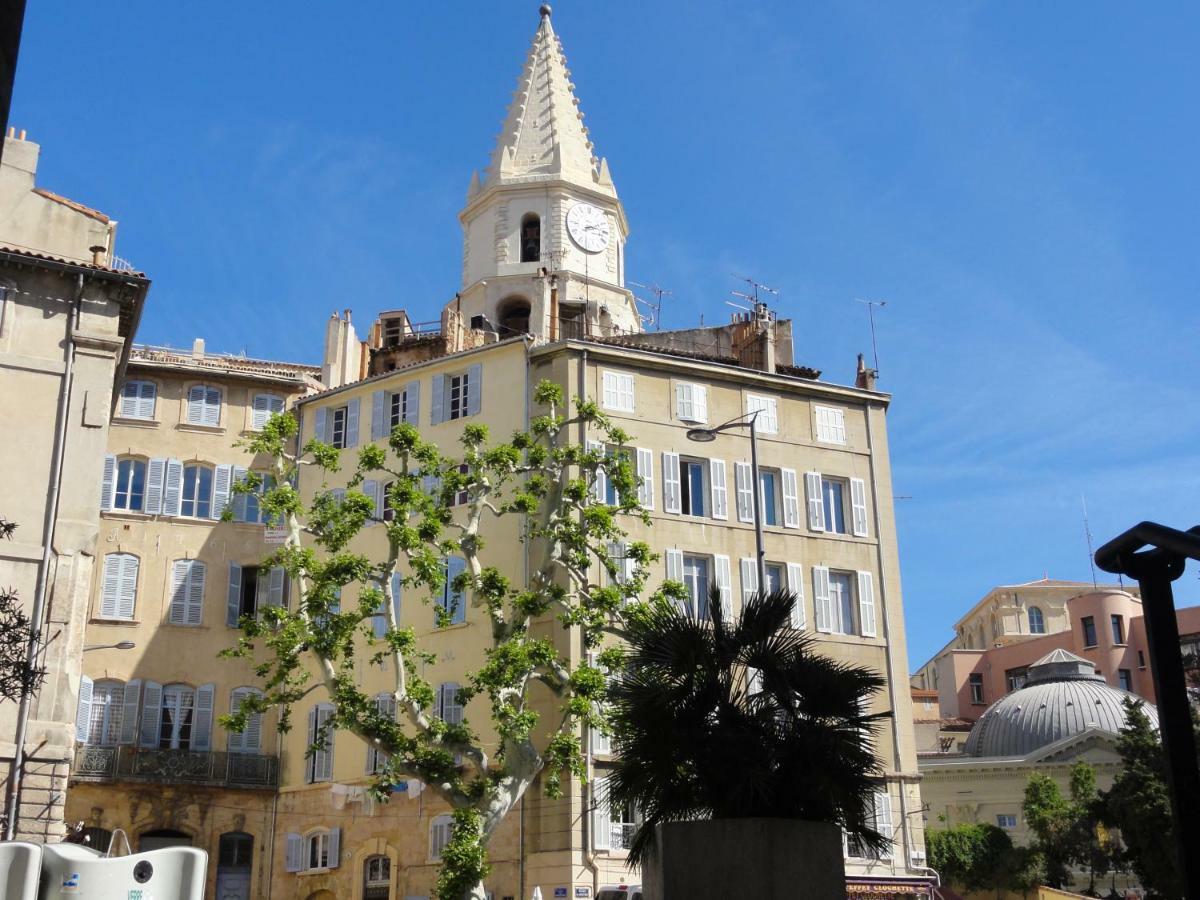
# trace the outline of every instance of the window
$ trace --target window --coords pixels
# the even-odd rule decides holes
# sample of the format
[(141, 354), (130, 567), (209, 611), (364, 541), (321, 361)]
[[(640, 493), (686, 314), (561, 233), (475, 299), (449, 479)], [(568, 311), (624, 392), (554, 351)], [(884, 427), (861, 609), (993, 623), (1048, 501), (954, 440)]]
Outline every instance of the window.
[(444, 682), (439, 686), (435, 700), (437, 716), (450, 725), (459, 725), (463, 722), (464, 714), (464, 707), (459, 697), (460, 684), (453, 682)]
[(139, 567), (139, 560), (135, 555), (118, 553), (105, 555), (101, 595), (100, 618), (132, 620), (134, 613), (137, 580)]
[(985, 703), (984, 694), (983, 675), (980, 673), (972, 673), (969, 675), (970, 699), (972, 704), (981, 704)]
[(708, 466), (703, 462), (696, 460), (681, 460), (679, 465), (680, 477), (680, 508), (683, 515), (705, 516), (705, 470)]
[(1114, 645), (1125, 645), (1125, 638), (1123, 616), (1114, 614), (1110, 618), (1112, 638)]
[(173, 624), (194, 626), (202, 624), (206, 566), (201, 560), (174, 560), (172, 572), (172, 582), (169, 613), (169, 622)]
[(329, 868), (329, 834), (325, 832), (319, 832), (309, 836), (307, 840), (307, 848), (306, 857), (308, 869), (322, 869)]
[(816, 423), (816, 440), (823, 443), (846, 444), (846, 435), (843, 410), (839, 409), (820, 406), (814, 406), (814, 412)]
[(679, 419), (688, 422), (707, 423), (707, 386), (685, 382), (677, 382), (676, 387), (676, 414)]
[(1006, 680), (1008, 692), (1012, 692), (1021, 688), (1026, 684), (1028, 667), (1025, 666), (1006, 670)]
[(764, 434), (774, 434), (778, 433), (777, 399), (750, 394), (747, 394), (745, 400), (747, 414), (758, 412), (755, 422), (755, 431)]
[(1028, 610), (1029, 629), (1031, 634), (1045, 634), (1045, 624), (1043, 612), (1038, 606), (1030, 606)]
[(203, 385), (194, 385), (188, 390), (186, 420), (188, 424), (197, 425), (218, 426), (220, 422), (221, 400), (221, 391), (215, 387)]
[(193, 716), (195, 711), (195, 692), (188, 686), (176, 684), (165, 686), (162, 691), (162, 701), (158, 745), (159, 749), (189, 749), (192, 739)]
[(1138, 649), (1138, 669), (1145, 669), (1146, 667), (1144, 655), (1144, 651)]
[(238, 628), (242, 616), (255, 617), (266, 606), (286, 607), (287, 603), (287, 581), (285, 568), (278, 567), (241, 566), (232, 562), (229, 567), (226, 625)]
[(315, 783), (331, 780), (334, 745), (334, 730), (330, 722), (333, 715), (333, 706), (326, 704), (319, 704), (308, 711), (307, 736), (310, 750), (306, 762), (306, 783)]
[(447, 420), (454, 420), (468, 416), (468, 404), (470, 389), (470, 373), (463, 373), (458, 375), (448, 376), (447, 381)]
[(336, 448), (347, 448), (347, 429), (348, 407), (338, 407), (329, 411), (330, 444)]
[(827, 532), (842, 534), (848, 533), (845, 516), (845, 496), (844, 483), (839, 479), (822, 477), (821, 481), (822, 497), (824, 508), (824, 525)]
[(541, 238), (540, 219), (536, 214), (530, 213), (524, 216), (521, 221), (520, 248), (520, 256), (521, 262), (533, 262), (540, 261), (540, 252)]
[(880, 852), (876, 853), (860, 841), (856, 835), (844, 834), (844, 855), (853, 858), (880, 860), (891, 859), (895, 828), (892, 821), (890, 795), (885, 789), (874, 793), (867, 801), (867, 819), (888, 843)]
[(479, 414), (481, 410), (481, 399), (483, 382), (482, 367), (479, 363), (469, 367), (465, 372), (434, 376), (432, 384), (431, 419), (430, 424), (435, 425), (445, 421), (450, 421)]
[(635, 412), (634, 378), (632, 374), (605, 371), (602, 375), (602, 403), (605, 409), (622, 412)]
[(438, 815), (432, 822), (430, 828), (430, 848), (429, 857), (431, 861), (440, 861), (443, 851), (449, 842), (452, 830), (452, 817), (448, 815)]
[(1089, 616), (1081, 618), (1081, 623), (1083, 632), (1084, 646), (1088, 648), (1097, 646), (1097, 635), (1094, 618)]
[(774, 563), (766, 563), (764, 567), (766, 580), (765, 591), (769, 594), (786, 588), (787, 584), (785, 580), (785, 568), (782, 564)]
[(779, 509), (778, 490), (780, 478), (778, 471), (760, 470), (760, 500), (763, 526), (776, 526), (780, 524), (779, 517)]
[(274, 475), (267, 473), (257, 473), (259, 481), (257, 487), (251, 492), (237, 494), (234, 500), (235, 512), (235, 521), (250, 523), (274, 524), (275, 518), (266, 512), (262, 507), (262, 497), (276, 488), (276, 483)]
[(296, 833), (287, 833), (286, 840), (285, 869), (289, 872), (332, 869), (339, 865), (340, 857), (340, 828), (317, 830), (307, 835)]
[(463, 592), (455, 588), (455, 582), (466, 570), (466, 562), (463, 557), (451, 556), (446, 559), (446, 576), (435, 612), (435, 625), (442, 623), (443, 617), (448, 617), (448, 624), (457, 624), (465, 622), (466, 616), (466, 601)]
[(1118, 685), (1121, 690), (1132, 693), (1133, 691), (1132, 672), (1128, 669), (1118, 669)]
[[(370, 775), (376, 775), (382, 773), (388, 758), (389, 754), (368, 742), (366, 773)], [(374, 699), (377, 712), (382, 716), (393, 720), (396, 718), (397, 708), (394, 694), (380, 693)]]
[(497, 308), (497, 315), (500, 335), (504, 337), (529, 333), (530, 329), (531, 304), (525, 297), (515, 296), (504, 300)]
[(876, 617), (874, 597), (874, 574), (868, 571), (848, 572), (833, 571), (824, 566), (812, 566), (816, 628), (819, 632), (835, 634), (859, 634), (865, 637), (876, 637)]
[(997, 825), (999, 828), (1008, 830), (1015, 829), (1017, 824), (1017, 818), (1015, 814), (1000, 814), (996, 815)]
[(147, 467), (145, 461), (131, 458), (123, 458), (116, 463), (116, 476), (111, 508), (116, 510), (133, 511), (142, 511), (144, 504), (146, 473)]
[(364, 863), (362, 900), (388, 900), (390, 892), (391, 863), (389, 857), (382, 855), (375, 855), (367, 858)]
[(284, 408), (284, 399), (276, 394), (261, 393), (254, 395), (252, 403), (251, 428), (255, 430), (260, 430), (264, 427), (271, 416), (282, 412)]
[[(417, 424), (419, 412), (419, 382), (412, 382), (399, 391), (394, 391), (387, 395), (388, 401), (387, 420), (390, 428), (405, 423)], [(374, 439), (387, 437), (390, 432), (381, 429)]]
[(87, 744), (97, 746), (113, 746), (119, 743), (120, 738), (125, 690), (123, 683), (115, 681), (98, 681), (93, 684), (87, 736)]
[(122, 389), (119, 410), (119, 415), (126, 418), (132, 418), (152, 420), (155, 414), (156, 386), (155, 382), (140, 380), (126, 382)]
[(213, 486), (213, 471), (211, 467), (199, 464), (188, 464), (183, 469), (183, 485), (179, 515), (186, 517), (199, 518), (210, 518)]
[[(262, 719), (262, 714), (257, 711), (248, 715), (245, 728), (242, 732), (228, 731), (227, 740), (227, 748), (230, 753), (257, 754), (260, 750)], [(232, 712), (237, 712), (250, 695), (261, 696), (255, 688), (235, 688), (231, 693), (230, 708)]]
[(694, 617), (703, 619), (708, 617), (708, 598), (710, 581), (709, 562), (708, 557), (685, 555), (683, 559), (683, 575), (682, 580), (688, 592), (690, 605), (689, 614)]
[(853, 583), (851, 574), (842, 572), (829, 572), (830, 596), (830, 608), (833, 616), (830, 623), (832, 633), (839, 634), (855, 634)]

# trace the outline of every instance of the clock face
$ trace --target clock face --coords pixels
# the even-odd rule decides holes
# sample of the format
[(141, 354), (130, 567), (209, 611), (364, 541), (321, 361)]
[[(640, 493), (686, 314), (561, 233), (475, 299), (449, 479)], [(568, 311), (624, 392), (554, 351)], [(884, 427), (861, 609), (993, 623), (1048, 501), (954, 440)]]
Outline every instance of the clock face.
[(587, 203), (577, 203), (567, 212), (566, 221), (569, 234), (575, 243), (586, 252), (595, 253), (605, 250), (610, 238), (610, 227), (607, 217), (599, 208)]

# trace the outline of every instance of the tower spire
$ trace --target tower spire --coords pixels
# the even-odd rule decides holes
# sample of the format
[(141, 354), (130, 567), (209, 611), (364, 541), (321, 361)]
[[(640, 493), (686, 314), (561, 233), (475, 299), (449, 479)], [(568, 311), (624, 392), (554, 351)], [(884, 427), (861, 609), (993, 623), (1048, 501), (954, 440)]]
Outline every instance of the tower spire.
[(616, 196), (605, 166), (601, 179), (602, 161), (595, 157), (560, 41), (551, 24), (551, 7), (544, 3), (540, 8), (540, 21), (522, 70), (487, 172), (485, 188), (495, 184), (559, 178), (587, 186)]

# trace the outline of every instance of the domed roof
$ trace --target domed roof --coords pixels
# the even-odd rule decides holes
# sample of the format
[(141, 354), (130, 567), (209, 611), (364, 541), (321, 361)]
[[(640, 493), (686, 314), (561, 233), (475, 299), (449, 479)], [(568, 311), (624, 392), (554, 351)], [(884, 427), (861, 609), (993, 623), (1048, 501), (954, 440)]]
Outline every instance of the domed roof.
[[(1116, 735), (1126, 720), (1123, 701), (1127, 696), (1141, 701), (1136, 695), (1109, 687), (1100, 675), (1095, 674), (1092, 662), (1060, 649), (1052, 652), (1029, 667), (1025, 685), (991, 705), (973, 727), (965, 745), (965, 754), (977, 757), (1023, 757), (1040, 748), (1094, 728)], [(1154, 728), (1158, 726), (1157, 709), (1143, 700), (1143, 709)]]

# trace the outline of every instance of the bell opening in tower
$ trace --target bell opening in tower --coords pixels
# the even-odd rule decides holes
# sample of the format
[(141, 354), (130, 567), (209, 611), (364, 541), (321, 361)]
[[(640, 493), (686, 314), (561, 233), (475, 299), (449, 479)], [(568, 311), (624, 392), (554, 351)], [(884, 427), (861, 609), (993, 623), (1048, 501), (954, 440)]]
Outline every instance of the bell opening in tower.
[(517, 296), (508, 298), (501, 302), (497, 314), (502, 337), (524, 334), (529, 332), (531, 304), (526, 298)]
[(541, 260), (540, 251), (541, 236), (540, 219), (538, 215), (531, 213), (524, 216), (521, 223), (521, 262), (537, 262)]

